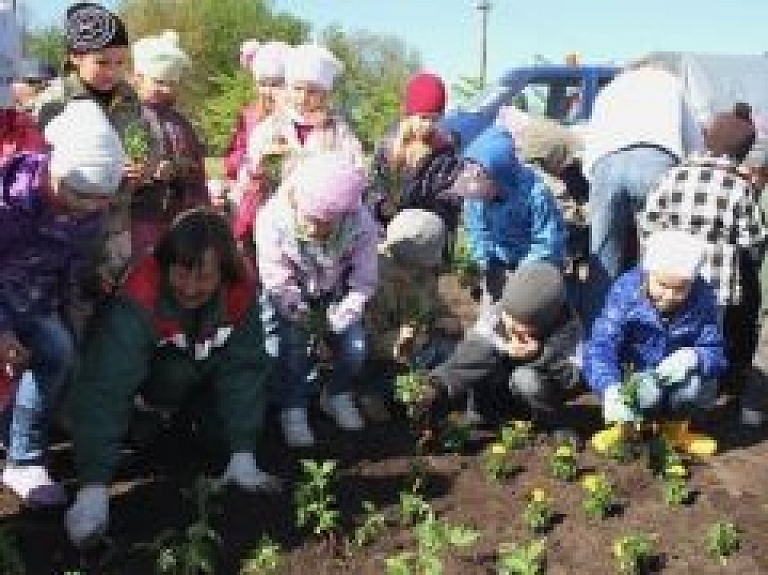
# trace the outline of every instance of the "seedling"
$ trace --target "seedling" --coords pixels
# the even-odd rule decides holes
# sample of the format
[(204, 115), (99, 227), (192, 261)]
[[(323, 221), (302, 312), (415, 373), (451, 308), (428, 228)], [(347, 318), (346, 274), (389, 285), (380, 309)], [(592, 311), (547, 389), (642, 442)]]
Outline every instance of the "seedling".
[(303, 476), (296, 489), (295, 500), (297, 507), (297, 522), (300, 527), (310, 527), (314, 534), (324, 539), (331, 547), (335, 542), (335, 536), (339, 528), (339, 511), (335, 509), (336, 497), (332, 492), (336, 479), (335, 475), (337, 462), (332, 460), (318, 462), (311, 460), (301, 460)]
[(126, 154), (132, 163), (139, 164), (145, 162), (149, 155), (151, 144), (151, 137), (147, 128), (138, 122), (132, 122), (126, 126), (123, 136), (123, 146)]
[(263, 536), (258, 546), (250, 552), (248, 556), (243, 562), (239, 575), (267, 575), (273, 573), (277, 573), (283, 562), (280, 546), (274, 542), (267, 536)]
[(354, 542), (357, 547), (363, 547), (372, 543), (386, 530), (387, 524), (386, 516), (378, 511), (374, 503), (366, 500), (363, 504), (365, 515), (363, 522), (355, 531), (354, 538)]
[(460, 414), (453, 413), (446, 420), (440, 432), (440, 443), (445, 450), (452, 453), (463, 453), (471, 438), (472, 429), (467, 423), (463, 421)]
[(613, 544), (613, 554), (618, 572), (622, 574), (632, 575), (642, 573), (646, 571), (650, 568), (650, 563), (653, 557), (653, 538), (646, 534), (638, 533), (623, 536), (615, 540)]
[(508, 480), (514, 475), (517, 469), (515, 465), (511, 462), (510, 454), (505, 444), (501, 442), (494, 442), (487, 447), (484, 454), (486, 474), (495, 481), (500, 483)]
[(545, 563), (545, 553), (546, 549), (544, 540), (537, 540), (521, 546), (513, 545), (503, 545), (499, 548), (497, 569), (498, 575), (543, 575)]
[(585, 513), (590, 517), (603, 519), (609, 515), (615, 504), (615, 497), (613, 488), (607, 479), (604, 474), (591, 474), (583, 477), (582, 484), (585, 494), (582, 504)]
[(575, 450), (573, 446), (569, 441), (558, 446), (551, 458), (549, 463), (550, 471), (554, 477), (562, 481), (570, 482), (576, 478), (578, 471), (578, 467), (576, 459)]
[(452, 255), (451, 264), (451, 270), (456, 275), (460, 285), (464, 288), (471, 288), (477, 285), (481, 276), (481, 272), (480, 268), (472, 256), (467, 240), (466, 233), (463, 229), (459, 229), (457, 233)]
[(222, 485), (219, 481), (201, 476), (196, 481), (192, 488), (183, 491), (184, 498), (194, 501), (198, 519), (188, 526), (181, 535), (173, 531), (162, 533), (150, 546), (156, 553), (156, 568), (158, 573), (175, 575), (200, 574), (214, 574), (216, 570), (216, 554), (222, 543), (221, 536), (211, 527), (212, 507), (212, 499), (221, 492)]
[(527, 503), (522, 515), (523, 523), (535, 534), (546, 532), (551, 528), (554, 515), (552, 504), (552, 500), (543, 489), (537, 488), (531, 491), (527, 498)]
[(429, 384), (427, 372), (419, 369), (412, 369), (405, 373), (397, 376), (395, 383), (395, 398), (405, 406), (408, 418), (412, 421), (416, 420), (420, 413), (420, 407), (425, 398), (428, 391)]
[(0, 573), (11, 575), (24, 575), (27, 571), (20, 553), (17, 548), (15, 538), (12, 534), (9, 533), (5, 526), (0, 529)]
[(471, 528), (460, 525), (451, 525), (437, 519), (434, 513), (430, 511), (422, 522), (417, 525), (415, 530), (418, 541), (418, 549), (417, 553), (405, 552), (386, 559), (387, 575), (405, 575), (415, 573), (422, 573), (426, 575), (440, 575), (443, 571), (441, 555), (448, 547), (459, 548), (464, 548), (473, 544), (479, 538), (479, 532)]
[(533, 435), (532, 431), (533, 427), (531, 421), (515, 420), (508, 425), (501, 428), (501, 442), (505, 445), (508, 450), (519, 450), (526, 446), (532, 441)]
[(688, 485), (687, 476), (688, 478), (688, 471), (682, 462), (667, 466), (663, 472), (662, 485), (663, 496), (666, 503), (673, 506), (677, 506), (686, 504), (690, 502), (692, 497), (692, 493)]
[(733, 523), (720, 521), (711, 525), (707, 532), (706, 539), (708, 552), (711, 556), (720, 560), (723, 564), (727, 562), (727, 558), (734, 554), (739, 549), (741, 542), (741, 537), (739, 532)]
[(400, 492), (399, 497), (399, 513), (401, 520), (404, 525), (412, 525), (422, 520), (431, 512), (431, 508), (429, 504), (421, 493), (419, 493), (420, 483), (416, 482), (410, 490)]

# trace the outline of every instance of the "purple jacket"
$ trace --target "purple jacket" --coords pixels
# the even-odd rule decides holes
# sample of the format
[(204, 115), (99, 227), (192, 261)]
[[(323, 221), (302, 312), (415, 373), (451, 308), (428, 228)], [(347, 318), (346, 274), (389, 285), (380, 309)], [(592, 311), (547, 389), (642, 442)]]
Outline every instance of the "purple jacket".
[(0, 331), (12, 330), (14, 317), (47, 314), (58, 310), (86, 270), (89, 251), (101, 240), (103, 219), (100, 213), (79, 218), (55, 213), (46, 202), (46, 190), (47, 155), (26, 153), (16, 155), (0, 168), (2, 198), (0, 200)]

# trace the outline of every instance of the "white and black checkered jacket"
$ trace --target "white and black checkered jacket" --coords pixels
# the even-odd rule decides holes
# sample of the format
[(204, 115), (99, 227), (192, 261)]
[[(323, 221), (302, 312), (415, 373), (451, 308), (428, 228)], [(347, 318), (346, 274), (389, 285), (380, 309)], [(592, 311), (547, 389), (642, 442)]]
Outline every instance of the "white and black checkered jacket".
[(765, 241), (767, 230), (763, 214), (754, 198), (755, 193), (748, 181), (738, 174), (735, 165), (725, 160), (704, 156), (692, 156), (682, 165), (668, 170), (654, 189), (649, 193), (644, 211), (640, 214), (638, 224), (643, 238), (658, 230), (671, 229), (686, 231), (706, 241), (707, 247), (701, 273), (702, 278), (711, 283), (716, 290), (718, 303), (722, 305), (738, 304), (741, 299), (741, 282), (739, 264), (739, 249), (753, 247)]

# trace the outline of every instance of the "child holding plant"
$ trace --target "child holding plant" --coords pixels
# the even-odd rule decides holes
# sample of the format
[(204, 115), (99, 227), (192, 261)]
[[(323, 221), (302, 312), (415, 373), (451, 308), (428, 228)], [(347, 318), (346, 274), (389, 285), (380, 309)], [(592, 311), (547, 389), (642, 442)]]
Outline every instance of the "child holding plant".
[(292, 446), (311, 446), (315, 441), (308, 419), (308, 408), (313, 392), (313, 380), (309, 378), (314, 363), (330, 363), (333, 367), (320, 400), (322, 407), (343, 430), (359, 430), (365, 425), (351, 394), (353, 380), (362, 369), (366, 352), (365, 332), (362, 326), (363, 309), (377, 286), (377, 229), (372, 217), (360, 200), (366, 180), (364, 172), (341, 154), (326, 152), (304, 160), (286, 180), (276, 194), (268, 201), (260, 215), (256, 233), (260, 275), (264, 290), (268, 353), (279, 358), (284, 368), (277, 396), (281, 407), (280, 420), (286, 441)]
[(424, 402), (428, 406), (441, 396), (449, 398), (485, 383), (502, 379), (513, 392), (522, 396), (529, 406), (534, 419), (563, 439), (578, 439), (562, 424), (562, 410), (566, 393), (578, 380), (577, 356), (582, 336), (581, 322), (567, 302), (562, 272), (555, 266), (545, 262), (522, 263), (509, 277), (499, 302), (493, 306), (490, 313), (483, 315), (460, 343), (448, 359), (430, 372), (431, 389)]
[[(688, 430), (690, 418), (713, 404), (717, 397), (718, 379), (727, 367), (723, 338), (717, 315), (717, 306), (713, 288), (698, 276), (704, 252), (700, 240), (683, 231), (661, 231), (649, 236), (641, 265), (625, 274), (615, 283), (595, 324), (585, 350), (584, 373), (589, 386), (602, 397), (604, 421), (615, 425), (597, 433), (591, 442), (597, 451), (606, 452), (623, 439), (627, 427), (621, 424), (652, 418), (660, 423), (661, 433), (673, 447), (692, 455), (706, 456), (716, 452), (717, 444), (711, 437)], [(628, 403), (623, 397), (622, 388), (625, 366), (630, 366), (634, 373), (634, 401)]]
[(204, 147), (190, 123), (176, 108), (175, 103), (183, 71), (188, 64), (188, 56), (180, 49), (176, 32), (169, 30), (158, 36), (149, 36), (136, 41), (132, 47), (136, 89), (142, 105), (142, 114), (148, 125), (152, 138), (157, 144), (146, 152), (156, 167), (153, 176), (143, 183), (133, 196), (131, 204), (131, 226), (132, 256), (136, 258), (148, 253), (162, 236), (176, 215), (183, 210), (209, 204), (204, 165)]

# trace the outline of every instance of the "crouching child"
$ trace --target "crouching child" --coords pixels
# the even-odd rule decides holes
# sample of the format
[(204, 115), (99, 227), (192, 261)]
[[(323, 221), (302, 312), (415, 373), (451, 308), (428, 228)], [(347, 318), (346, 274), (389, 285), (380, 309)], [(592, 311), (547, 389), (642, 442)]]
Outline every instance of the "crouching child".
[[(620, 424), (645, 420), (659, 423), (662, 436), (674, 447), (691, 455), (706, 456), (716, 452), (717, 442), (710, 437), (688, 430), (691, 417), (712, 406), (717, 398), (718, 380), (727, 366), (714, 289), (699, 277), (704, 248), (700, 241), (685, 231), (661, 231), (649, 237), (641, 265), (626, 273), (616, 281), (596, 321), (585, 349), (584, 374), (589, 385), (602, 399), (604, 421), (613, 425), (595, 434), (591, 443), (597, 452), (606, 452), (623, 439), (629, 428)], [(634, 382), (633, 401), (627, 400), (621, 386), (631, 368)]]

